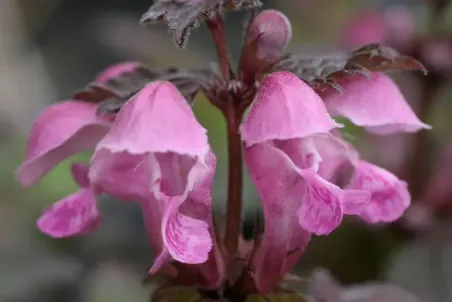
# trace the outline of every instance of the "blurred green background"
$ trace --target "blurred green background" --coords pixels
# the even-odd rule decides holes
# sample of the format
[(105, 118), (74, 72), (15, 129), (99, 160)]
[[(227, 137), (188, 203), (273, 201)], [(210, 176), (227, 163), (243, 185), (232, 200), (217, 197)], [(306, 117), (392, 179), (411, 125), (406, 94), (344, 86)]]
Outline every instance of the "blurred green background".
[[(14, 170), (23, 158), (28, 132), (37, 113), (51, 103), (69, 98), (74, 91), (85, 86), (97, 73), (110, 64), (126, 60), (139, 60), (153, 67), (177, 66), (186, 67), (208, 64), (216, 58), (210, 37), (204, 25), (193, 31), (186, 50), (178, 50), (164, 25), (143, 29), (138, 22), (141, 15), (152, 3), (148, 0), (97, 0), (1, 0), (0, 5), (0, 301), (87, 301), (92, 302), (147, 301), (147, 289), (140, 285), (154, 258), (147, 244), (140, 210), (132, 204), (111, 200), (100, 200), (104, 218), (102, 226), (93, 236), (77, 239), (54, 240), (46, 237), (38, 232), (35, 222), (43, 207), (76, 190), (76, 186), (69, 175), (69, 164), (75, 160), (88, 160), (91, 154), (83, 154), (62, 163), (39, 183), (30, 189), (22, 189), (14, 180)], [(452, 255), (449, 241), (441, 239), (441, 248), (432, 248), (431, 236), (406, 237), (405, 233), (378, 226), (370, 227), (355, 220), (346, 220), (343, 226), (331, 236), (314, 239), (297, 267), (298, 273), (307, 277), (312, 267), (323, 266), (329, 268), (338, 279), (347, 284), (373, 280), (388, 280), (402, 285), (416, 292), (428, 301), (446, 301), (452, 286)], [(381, 9), (396, 5), (403, 5), (415, 14), (418, 31), (423, 32), (426, 10), (423, 1), (305, 0), (264, 1), (265, 6), (282, 10), (293, 22), (293, 39), (289, 51), (312, 51), (314, 46), (327, 48), (336, 45), (343, 29), (351, 17), (362, 11)], [(216, 215), (224, 213), (226, 169), (225, 125), (221, 115), (200, 95), (193, 109), (200, 121), (208, 130), (210, 141), (219, 161), (214, 191)], [(374, 147), (381, 142), (366, 135), (361, 130), (347, 127), (345, 131), (367, 159), (376, 161), (389, 168), (397, 168), (397, 159)], [(445, 89), (434, 116), (428, 121), (436, 127), (431, 134), (433, 140), (441, 141), (450, 136), (450, 89)], [(244, 13), (227, 14), (227, 35), (233, 60), (237, 63), (243, 34)], [(259, 201), (251, 182), (247, 178), (245, 193), (245, 219), (248, 225)], [(411, 138), (392, 137), (389, 141), (390, 145), (402, 144)], [(417, 88), (405, 83), (403, 87), (408, 97)], [(447, 226), (441, 226), (440, 236), (447, 234)], [(404, 73), (401, 81), (411, 76)]]

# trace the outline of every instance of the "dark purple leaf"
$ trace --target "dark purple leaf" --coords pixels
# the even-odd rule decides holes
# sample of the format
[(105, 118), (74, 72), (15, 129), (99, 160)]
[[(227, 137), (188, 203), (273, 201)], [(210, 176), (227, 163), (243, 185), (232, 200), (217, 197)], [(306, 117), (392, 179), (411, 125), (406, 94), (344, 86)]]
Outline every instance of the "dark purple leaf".
[(274, 66), (273, 71), (280, 70), (289, 71), (297, 75), (317, 91), (321, 91), (334, 88), (340, 91), (340, 86), (337, 81), (347, 76), (362, 75), (366, 76), (370, 72), (396, 70), (418, 70), (427, 73), (425, 67), (419, 62), (413, 58), (399, 53), (395, 50), (389, 47), (378, 44), (369, 44), (356, 49), (350, 52), (337, 52), (330, 55), (319, 57), (300, 57), (290, 56)]
[(209, 69), (196, 69), (184, 70), (175, 68), (171, 68), (160, 70), (155, 70), (149, 69), (143, 66), (141, 66), (131, 71), (124, 73), (117, 77), (109, 80), (105, 83), (91, 83), (83, 90), (75, 94), (72, 99), (99, 104), (98, 114), (114, 113), (118, 112), (124, 103), (140, 90), (147, 84), (153, 81), (168, 81), (174, 84), (190, 104), (201, 89), (208, 89), (217, 79), (216, 73)]
[(236, 10), (242, 8), (257, 7), (261, 5), (260, 0), (156, 0), (154, 3), (142, 17), (141, 21), (143, 24), (163, 21), (167, 23), (170, 30), (173, 34), (176, 44), (182, 48), (186, 45), (187, 39), (192, 29), (200, 24), (199, 23), (207, 19), (214, 19), (219, 12), (230, 9)]

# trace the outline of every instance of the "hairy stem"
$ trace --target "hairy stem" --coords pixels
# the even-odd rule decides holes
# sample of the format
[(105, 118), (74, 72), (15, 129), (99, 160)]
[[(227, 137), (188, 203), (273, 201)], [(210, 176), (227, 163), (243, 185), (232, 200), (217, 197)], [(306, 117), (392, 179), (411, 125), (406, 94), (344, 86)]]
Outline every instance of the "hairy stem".
[(219, 15), (216, 19), (212, 20), (207, 20), (206, 23), (212, 35), (214, 42), (221, 71), (223, 77), (225, 81), (229, 81), (231, 79), (232, 71), (231, 65), (228, 52), (227, 45), (225, 38), (224, 29), (224, 19)]
[(242, 151), (241, 140), (239, 132), (239, 126), (241, 122), (243, 114), (243, 111), (239, 111), (230, 99), (227, 109), (224, 113), (226, 118), (228, 143), (228, 189), (226, 226), (224, 243), (226, 249), (231, 257), (235, 257), (238, 245), (238, 240), (241, 230), (242, 191), (242, 164)]

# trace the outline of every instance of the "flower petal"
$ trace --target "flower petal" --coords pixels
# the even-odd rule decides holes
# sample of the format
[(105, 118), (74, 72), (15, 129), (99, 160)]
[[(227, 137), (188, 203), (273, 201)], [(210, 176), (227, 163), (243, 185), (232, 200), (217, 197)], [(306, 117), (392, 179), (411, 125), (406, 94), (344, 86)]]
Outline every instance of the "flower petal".
[(161, 229), (162, 221), (162, 215), (163, 209), (161, 203), (151, 196), (146, 200), (140, 200), (139, 203), (143, 214), (148, 240), (155, 255), (154, 262), (150, 270), (149, 269), (149, 274), (154, 274), (158, 272), (167, 264), (172, 260), (167, 248), (165, 246), (163, 241)]
[(141, 64), (138, 62), (122, 62), (108, 67), (96, 76), (94, 82), (101, 83), (105, 83), (109, 81), (111, 79), (118, 77), (122, 74), (133, 71), (134, 69), (138, 68)]
[(206, 131), (197, 121), (188, 103), (173, 84), (163, 81), (156, 81), (146, 86), (136, 95), (126, 103), (118, 114), (111, 130), (98, 145), (97, 150), (105, 148), (113, 152), (127, 151), (132, 154), (142, 154), (150, 152), (175, 152), (179, 154), (198, 156), (204, 156), (209, 150), (207, 140)]
[(345, 183), (349, 182), (349, 170), (353, 169), (352, 163), (358, 159), (359, 155), (356, 149), (352, 145), (341, 138), (338, 134), (336, 135), (329, 133), (327, 134), (315, 135), (310, 138), (314, 145), (321, 159), (321, 163), (317, 172), (323, 178), (336, 184), (344, 178), (348, 180), (344, 181)]
[(310, 239), (310, 234), (300, 227), (296, 213), (300, 205), (301, 196), (304, 186), (304, 181), (291, 161), (282, 151), (269, 144), (262, 143), (251, 146), (245, 149), (245, 160), (254, 183), (261, 198), (265, 217), (265, 224), (263, 237), (260, 241), (251, 260), (256, 284), (259, 290), (264, 293), (275, 291), (285, 275), (293, 268)]
[(147, 155), (133, 155), (126, 152), (113, 153), (106, 149), (102, 149), (95, 152), (91, 160), (89, 174), (89, 178), (94, 189), (100, 193), (105, 193), (123, 200), (138, 201), (147, 200), (150, 194), (149, 189), (150, 178), (149, 171), (147, 164)]
[(297, 212), (300, 224), (306, 230), (317, 235), (328, 235), (339, 226), (342, 220), (343, 214), (342, 204), (343, 194), (342, 190), (338, 187), (320, 177), (315, 171), (310, 169), (308, 170), (303, 170), (303, 176), (306, 182), (300, 207)]
[(24, 186), (28, 186), (34, 183), (61, 161), (72, 155), (87, 149), (93, 148), (109, 129), (109, 122), (106, 118), (96, 117), (96, 105), (74, 101), (65, 101), (51, 106), (42, 112), (37, 118), (34, 124), (29, 137), (25, 159), (21, 166), (16, 170), (16, 176), (19, 182)]
[(344, 214), (354, 215), (358, 215), (361, 213), (365, 212), (369, 205), (371, 198), (371, 192), (363, 190), (353, 190), (349, 189), (344, 191), (343, 204), (343, 208)]
[(362, 218), (371, 223), (384, 222), (391, 222), (400, 218), (409, 206), (411, 201), (409, 192), (408, 192), (406, 183), (400, 180), (390, 172), (364, 161), (360, 161), (355, 164), (355, 172), (348, 188), (352, 189), (369, 191), (371, 194), (370, 201), (367, 209), (359, 214)]
[(397, 85), (388, 77), (379, 73), (372, 73), (370, 79), (362, 76), (349, 77), (349, 78), (339, 82), (343, 89), (343, 95), (333, 89), (329, 90), (322, 95), (327, 106), (332, 115), (340, 115), (348, 118), (357, 125), (365, 127), (369, 132), (380, 135), (386, 135), (401, 132), (414, 132), (424, 129), (429, 129), (432, 127), (421, 122), (416, 116), (405, 100)]
[(92, 232), (100, 221), (101, 217), (96, 205), (96, 199), (93, 193), (90, 189), (82, 189), (77, 192), (59, 201), (46, 209), (37, 222), (38, 228), (44, 233), (52, 237), (57, 238), (67, 237), (77, 235), (83, 235)]
[(152, 182), (148, 164), (148, 154), (135, 155), (125, 152), (113, 153), (106, 149), (102, 149), (95, 152), (92, 158), (90, 167), (89, 176), (93, 188), (100, 193), (105, 193), (120, 199), (134, 201), (138, 202), (142, 211), (147, 232), (147, 237), (153, 251), (156, 255), (153, 266), (148, 273), (154, 274), (163, 269), (168, 262), (172, 259), (167, 249), (164, 245), (161, 233), (162, 219), (164, 209), (162, 203), (154, 198), (149, 189), (149, 184)]
[(178, 211), (179, 204), (176, 198), (170, 198), (164, 201), (168, 204), (163, 219), (163, 227), (162, 232), (164, 235), (164, 240), (169, 252), (175, 260), (185, 263), (194, 264), (203, 263), (207, 261), (209, 252), (212, 248), (212, 241), (209, 230), (209, 225), (204, 221), (186, 216), (182, 214)]
[[(212, 248), (212, 240), (209, 229), (209, 223), (203, 220), (194, 218), (183, 214), (179, 211), (180, 206), (187, 200), (196, 183), (209, 172), (209, 169), (201, 159), (191, 165), (186, 165), (187, 160), (182, 156), (176, 160), (172, 154), (161, 154), (158, 156), (151, 154), (149, 157), (149, 165), (151, 170), (153, 182), (152, 191), (156, 199), (161, 203), (163, 208), (162, 229), (162, 236), (165, 246), (172, 257), (176, 260), (185, 263), (196, 264), (206, 262), (209, 254)], [(173, 157), (170, 161), (176, 161), (177, 165), (168, 165), (168, 157)], [(180, 187), (182, 182), (186, 183)], [(182, 187), (182, 191), (178, 190)]]
[(280, 140), (274, 142), (275, 146), (282, 151), (288, 155), (296, 166), (301, 169), (305, 169), (312, 168), (314, 171), (318, 171), (322, 159), (316, 147), (312, 137), (307, 137), (302, 139)]
[(325, 133), (336, 127), (341, 126), (333, 121), (328, 114), (322, 99), (305, 83), (292, 73), (286, 72), (276, 72), (267, 76), (262, 82), (248, 114), (245, 119), (240, 128), (242, 139), (248, 146), (269, 140), (278, 139), (280, 140), (305, 137), (317, 133)]
[[(213, 221), (212, 202), (211, 192), (216, 165), (216, 159), (213, 152), (209, 152), (204, 160), (206, 167), (205, 173), (201, 173), (189, 194), (187, 199), (181, 206), (179, 210), (183, 214), (205, 222), (209, 225), (209, 231), (213, 244), (212, 250), (207, 261), (196, 266), (184, 267), (184, 275), (191, 276), (186, 272), (190, 270), (192, 276), (198, 276), (203, 276), (202, 280), (196, 280), (196, 285), (205, 288), (218, 288), (223, 281), (226, 269), (225, 264), (221, 250), (215, 239), (216, 237), (214, 231)], [(185, 280), (185, 284), (191, 285), (190, 283)], [(193, 284), (195, 280), (193, 277), (191, 283)]]

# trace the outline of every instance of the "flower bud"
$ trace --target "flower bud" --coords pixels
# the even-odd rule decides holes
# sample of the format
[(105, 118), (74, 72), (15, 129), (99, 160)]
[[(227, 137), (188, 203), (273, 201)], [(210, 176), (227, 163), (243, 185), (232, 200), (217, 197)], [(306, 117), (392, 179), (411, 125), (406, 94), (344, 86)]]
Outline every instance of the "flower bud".
[(247, 32), (244, 46), (242, 51), (242, 55), (240, 65), (242, 76), (242, 80), (246, 83), (250, 84), (254, 81), (256, 74), (265, 72), (268, 67), (280, 59), (291, 39), (292, 31), (290, 22), (286, 16), (279, 11), (270, 9), (262, 11), (252, 22), (249, 27)]

